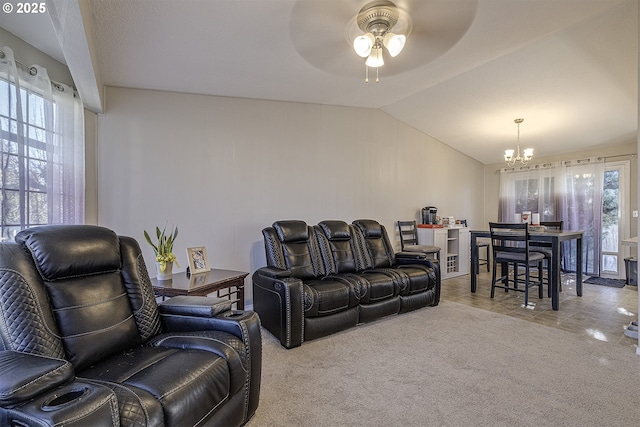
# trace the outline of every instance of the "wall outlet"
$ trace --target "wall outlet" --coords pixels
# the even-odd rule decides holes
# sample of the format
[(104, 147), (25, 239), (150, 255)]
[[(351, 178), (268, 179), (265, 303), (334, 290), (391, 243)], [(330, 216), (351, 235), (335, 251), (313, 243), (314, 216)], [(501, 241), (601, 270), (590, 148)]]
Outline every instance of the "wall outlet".
[(634, 210), (633, 212), (632, 210), (632, 216), (635, 218), (639, 217), (638, 216), (638, 210)]

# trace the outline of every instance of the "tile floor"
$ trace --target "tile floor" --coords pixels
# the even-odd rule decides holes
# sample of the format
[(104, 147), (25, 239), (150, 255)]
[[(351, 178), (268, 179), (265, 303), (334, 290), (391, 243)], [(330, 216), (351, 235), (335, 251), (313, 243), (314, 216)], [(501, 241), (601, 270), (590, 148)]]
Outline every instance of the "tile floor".
[(623, 289), (583, 283), (583, 297), (577, 297), (575, 289), (575, 275), (563, 273), (559, 311), (552, 311), (551, 300), (545, 296), (542, 300), (538, 298), (537, 289), (533, 287), (529, 297), (529, 307), (524, 308), (524, 294), (520, 292), (505, 292), (501, 289), (496, 289), (494, 298), (490, 299), (491, 273), (484, 271), (478, 275), (478, 292), (470, 293), (470, 275), (465, 275), (443, 280), (441, 299), (455, 302), (515, 317), (578, 334), (586, 338), (627, 345), (635, 349), (638, 345), (638, 340), (624, 336), (624, 330), (631, 320), (638, 320), (638, 286), (625, 286)]

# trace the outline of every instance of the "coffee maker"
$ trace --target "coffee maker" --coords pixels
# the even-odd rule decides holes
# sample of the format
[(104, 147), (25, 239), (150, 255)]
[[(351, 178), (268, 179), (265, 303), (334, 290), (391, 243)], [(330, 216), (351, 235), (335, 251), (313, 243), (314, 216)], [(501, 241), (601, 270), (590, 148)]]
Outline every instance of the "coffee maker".
[(437, 222), (436, 217), (437, 211), (437, 207), (432, 206), (429, 206), (422, 208), (422, 223), (425, 224), (436, 224)]

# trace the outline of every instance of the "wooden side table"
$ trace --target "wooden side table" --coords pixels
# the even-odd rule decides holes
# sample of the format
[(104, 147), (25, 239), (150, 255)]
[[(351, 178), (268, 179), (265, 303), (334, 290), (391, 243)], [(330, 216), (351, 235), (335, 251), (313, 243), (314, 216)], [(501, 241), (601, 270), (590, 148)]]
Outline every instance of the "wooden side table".
[[(216, 269), (212, 269), (208, 272), (193, 274), (189, 277), (184, 273), (174, 273), (172, 279), (166, 280), (157, 280), (157, 278), (151, 278), (152, 285), (155, 293), (158, 296), (167, 297), (179, 295), (185, 295), (206, 296), (216, 291), (217, 296), (222, 298), (226, 297), (236, 303), (236, 309), (240, 310), (244, 310), (244, 279), (250, 273), (239, 271)], [(220, 293), (226, 289), (226, 293)]]

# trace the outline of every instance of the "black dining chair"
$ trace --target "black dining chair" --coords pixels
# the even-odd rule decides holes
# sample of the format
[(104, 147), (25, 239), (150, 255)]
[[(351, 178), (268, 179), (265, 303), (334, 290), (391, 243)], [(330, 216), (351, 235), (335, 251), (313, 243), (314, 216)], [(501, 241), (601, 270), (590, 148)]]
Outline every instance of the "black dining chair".
[[(535, 236), (531, 238), (530, 249), (537, 252), (543, 253), (545, 257), (545, 265), (547, 272), (546, 282), (548, 285), (551, 264), (552, 260), (552, 245), (550, 242), (542, 241), (536, 241)], [(563, 231), (563, 221), (541, 221), (540, 225), (545, 227), (546, 230), (555, 231)], [(560, 265), (562, 265), (562, 257), (563, 249), (561, 244), (560, 251), (561, 256), (560, 261)], [(558, 281), (559, 291), (562, 291), (562, 281)], [(549, 285), (548, 292), (551, 298), (551, 289)]]
[[(491, 254), (490, 241), (478, 241), (476, 245), (477, 247), (477, 256), (474, 261), (476, 264), (475, 272), (479, 273), (481, 265), (486, 265), (487, 271), (488, 272), (490, 271), (491, 257), (490, 252)], [(485, 256), (483, 259), (481, 256), (481, 251), (483, 248), (485, 251)]]
[[(524, 292), (524, 307), (528, 306), (529, 287), (538, 286), (538, 298), (543, 298), (542, 264), (545, 258), (544, 254), (531, 250), (529, 246), (529, 237), (528, 223), (489, 223), (493, 256), (493, 271), (492, 276), (491, 299), (495, 294), (495, 288), (502, 288), (507, 292), (511, 290), (520, 292)], [(501, 276), (497, 277), (497, 264), (501, 264)], [(538, 277), (531, 274), (532, 267), (537, 269)], [(524, 288), (519, 287), (520, 281), (524, 277)], [(519, 270), (522, 266), (525, 271), (523, 275)]]
[(416, 221), (397, 221), (402, 251), (411, 251), (422, 252), (426, 254), (431, 255), (436, 259), (440, 260), (440, 247), (428, 245), (422, 245), (418, 244), (417, 229)]

